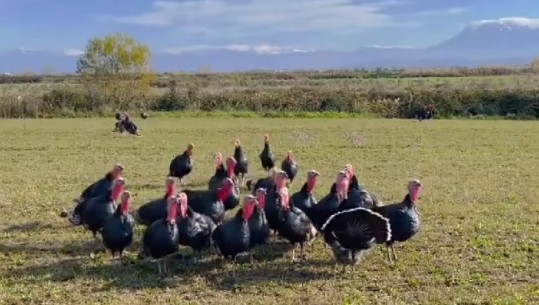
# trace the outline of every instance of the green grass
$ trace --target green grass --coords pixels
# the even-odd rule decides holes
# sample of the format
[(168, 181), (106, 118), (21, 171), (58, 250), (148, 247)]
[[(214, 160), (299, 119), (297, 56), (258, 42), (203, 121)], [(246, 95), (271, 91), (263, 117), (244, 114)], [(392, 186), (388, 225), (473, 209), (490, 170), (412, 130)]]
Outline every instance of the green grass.
[[(371, 79), (353, 78), (332, 78), (312, 79), (300, 77), (289, 79), (245, 77), (240, 76), (221, 76), (202, 81), (193, 76), (189, 78), (177, 77), (178, 86), (181, 91), (194, 84), (203, 93), (213, 93), (244, 88), (263, 90), (268, 89), (298, 87), (306, 87), (331, 89), (362, 90), (374, 89), (392, 92), (405, 89), (410, 87), (417, 88), (445, 88), (452, 89), (465, 87), (491, 89), (499, 88), (508, 89), (523, 89), (536, 88), (539, 82), (539, 78), (535, 75), (531, 74), (522, 75), (518, 74), (511, 75), (489, 76), (436, 77), (375, 78)], [(74, 78), (61, 82), (52, 82), (13, 84), (0, 84), (0, 97), (15, 97), (19, 95), (23, 97), (40, 96), (54, 89), (75, 88), (79, 86)], [(153, 94), (160, 95), (168, 93), (168, 88), (153, 87)]]
[[(143, 136), (138, 138), (110, 133), (114, 120), (107, 119), (0, 120), (0, 186), (0, 304), (306, 304), (530, 304), (539, 302), (539, 209), (537, 205), (539, 178), (539, 126), (536, 122), (439, 120), (423, 123), (406, 120), (348, 119), (161, 118), (137, 121)], [(386, 202), (400, 201), (405, 194), (405, 185), (410, 178), (419, 178), (425, 186), (419, 205), (423, 224), (420, 232), (410, 242), (396, 246), (399, 262), (392, 268), (386, 262), (385, 249), (377, 247), (353, 273), (342, 274), (320, 239), (307, 251), (308, 261), (301, 263), (289, 263), (290, 247), (283, 245), (255, 250), (256, 263), (238, 264), (234, 278), (231, 265), (222, 266), (213, 255), (191, 268), (172, 262), (173, 277), (166, 281), (159, 280), (154, 264), (137, 262), (135, 257), (142, 228), (137, 228), (137, 241), (128, 255), (129, 264), (122, 266), (112, 264), (109, 254), (101, 254), (94, 260), (89, 258), (91, 234), (70, 226), (58, 215), (85, 186), (101, 176), (117, 161), (126, 165), (127, 189), (134, 193), (135, 207), (162, 194), (169, 161), (190, 142), (195, 143), (195, 169), (187, 181), (192, 187), (203, 188), (213, 173), (212, 156), (217, 150), (227, 155), (232, 153), (234, 138), (241, 139), (251, 163), (251, 177), (261, 177), (263, 173), (257, 157), (266, 132), (270, 133), (275, 152), (280, 160), (288, 149), (293, 149), (300, 166), (299, 181), (291, 187), (294, 192), (310, 168), (321, 171), (322, 177), (317, 194), (319, 198), (327, 192), (339, 169), (346, 163), (352, 163), (362, 183)]]

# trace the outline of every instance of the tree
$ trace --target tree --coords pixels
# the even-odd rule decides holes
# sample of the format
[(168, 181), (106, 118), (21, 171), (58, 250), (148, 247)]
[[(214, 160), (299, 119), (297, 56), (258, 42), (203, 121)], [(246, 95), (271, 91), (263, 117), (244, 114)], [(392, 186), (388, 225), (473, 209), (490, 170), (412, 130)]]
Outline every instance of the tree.
[(123, 110), (137, 108), (145, 108), (147, 98), (151, 91), (151, 84), (155, 76), (151, 71), (150, 62), (151, 54), (149, 48), (145, 45), (124, 34), (114, 34), (99, 38), (94, 38), (89, 41), (83, 54), (77, 62), (77, 73), (84, 88), (94, 104), (92, 108), (101, 108), (105, 105), (110, 105)]

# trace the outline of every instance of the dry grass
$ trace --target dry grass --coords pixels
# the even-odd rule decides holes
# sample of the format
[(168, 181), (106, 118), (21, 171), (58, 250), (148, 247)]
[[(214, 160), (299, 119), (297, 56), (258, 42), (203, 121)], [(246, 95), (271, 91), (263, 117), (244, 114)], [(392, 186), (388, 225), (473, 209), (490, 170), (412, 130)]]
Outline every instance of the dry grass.
[[(490, 121), (437, 121), (422, 123), (399, 120), (306, 119), (245, 119), (207, 118), (187, 119), (157, 118), (137, 122), (143, 133), (141, 138), (111, 134), (113, 119), (4, 120), (0, 124), (2, 142), (0, 146), (0, 212), (0, 304), (11, 304), (233, 304), (530, 304), (539, 302), (539, 210), (538, 206), (539, 126), (536, 122)], [(152, 264), (138, 262), (135, 258), (137, 243), (129, 254), (129, 263), (123, 266), (114, 265), (106, 253), (93, 260), (89, 258), (91, 234), (70, 226), (58, 214), (88, 184), (105, 173), (114, 162), (122, 162), (126, 167), (127, 189), (135, 193), (135, 206), (162, 195), (164, 179), (170, 159), (190, 142), (196, 143), (194, 172), (186, 181), (193, 187), (202, 188), (213, 173), (212, 159), (215, 151), (232, 154), (234, 138), (241, 139), (251, 163), (251, 177), (261, 177), (263, 173), (257, 157), (266, 131), (271, 135), (275, 151), (281, 159), (289, 148), (299, 160), (301, 179), (311, 167), (321, 172), (322, 182), (317, 193), (319, 198), (327, 192), (337, 170), (347, 163), (354, 163), (360, 181), (388, 202), (402, 200), (407, 180), (413, 177), (421, 179), (425, 186), (419, 205), (423, 223), (420, 233), (407, 243), (397, 246), (399, 261), (395, 267), (387, 266), (384, 249), (377, 247), (354, 273), (342, 274), (333, 263), (332, 256), (319, 239), (308, 252), (308, 262), (289, 264), (290, 248), (284, 244), (255, 251), (256, 262), (237, 265), (235, 278), (230, 265), (222, 266), (215, 257), (208, 257), (196, 267), (183, 266), (178, 262), (173, 263), (174, 276), (165, 282), (159, 279)], [(295, 192), (300, 186), (299, 181), (291, 187)]]

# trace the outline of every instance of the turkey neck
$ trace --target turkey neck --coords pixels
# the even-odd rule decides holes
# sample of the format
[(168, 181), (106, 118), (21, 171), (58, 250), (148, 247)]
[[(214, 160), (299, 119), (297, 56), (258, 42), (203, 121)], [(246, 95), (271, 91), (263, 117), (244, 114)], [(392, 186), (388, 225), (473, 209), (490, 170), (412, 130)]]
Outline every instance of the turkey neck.
[(234, 166), (229, 166), (226, 171), (227, 173), (227, 177), (232, 178), (234, 175)]
[(165, 198), (169, 198), (170, 197), (174, 194), (175, 190), (175, 188), (173, 184), (171, 185), (167, 185), (166, 194)]
[(217, 193), (217, 198), (219, 201), (223, 201), (226, 200), (229, 194), (229, 190), (228, 187), (224, 187), (220, 189), (219, 189)]
[(242, 148), (241, 146), (237, 146), (235, 149), (234, 156), (236, 160), (242, 159), (240, 157), (244, 156), (243, 155)]
[(314, 180), (308, 180), (306, 184), (306, 190), (308, 195), (312, 194), (314, 189), (316, 185), (316, 181)]

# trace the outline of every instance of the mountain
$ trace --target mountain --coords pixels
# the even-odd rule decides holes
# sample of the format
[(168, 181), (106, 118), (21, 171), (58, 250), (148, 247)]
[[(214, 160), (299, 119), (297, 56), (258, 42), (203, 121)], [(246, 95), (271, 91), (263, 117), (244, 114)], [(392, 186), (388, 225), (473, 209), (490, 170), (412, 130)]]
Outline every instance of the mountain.
[[(152, 62), (154, 69), (160, 72), (171, 71), (194, 71), (207, 66), (211, 71), (222, 72), (254, 70), (330, 69), (359, 68), (445, 67), (456, 66), (521, 65), (527, 64), (539, 54), (539, 20), (515, 17), (475, 22), (470, 24), (455, 36), (436, 45), (424, 48), (383, 47), (375, 46), (366, 47), (350, 52), (319, 51), (309, 50), (291, 50), (268, 46), (248, 47), (244, 46), (208, 47), (200, 46), (177, 50), (172, 53), (158, 53), (153, 55)], [(38, 72), (53, 68), (59, 72), (74, 72), (78, 53), (73, 51), (60, 52), (18, 49), (18, 50), (0, 52), (0, 73), (15, 73), (27, 70)]]

